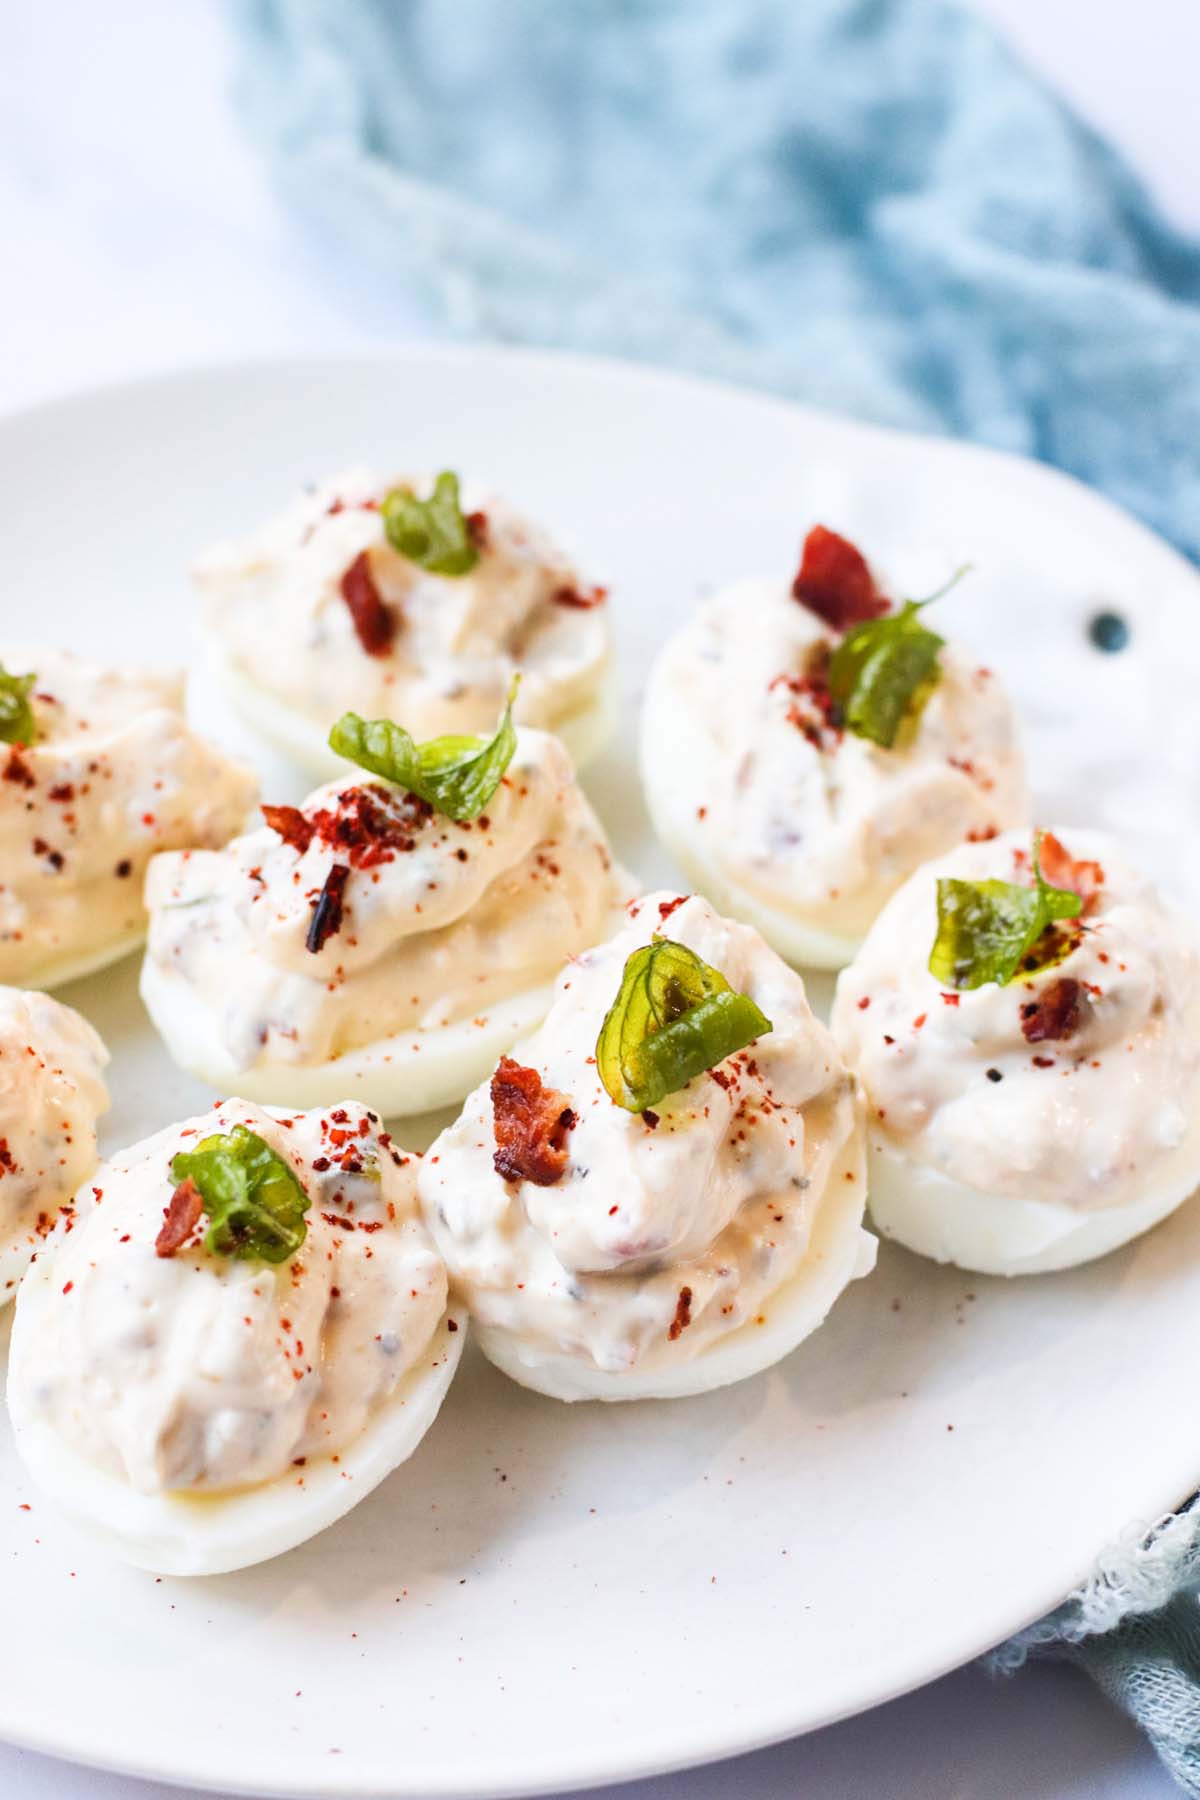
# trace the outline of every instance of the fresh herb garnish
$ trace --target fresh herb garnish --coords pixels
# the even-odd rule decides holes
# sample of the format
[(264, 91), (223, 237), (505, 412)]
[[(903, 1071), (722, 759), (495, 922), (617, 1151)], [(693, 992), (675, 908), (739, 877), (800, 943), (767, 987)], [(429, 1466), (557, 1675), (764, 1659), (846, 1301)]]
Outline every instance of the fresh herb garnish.
[(511, 714), (520, 678), (515, 676), (510, 686), (506, 706), (495, 734), (490, 739), (459, 735), (443, 736), (418, 745), (404, 728), (389, 720), (366, 721), (354, 713), (346, 713), (335, 725), (329, 735), (330, 747), (339, 755), (418, 796), (445, 816), (461, 822), (477, 819), (493, 797), (514, 754), (517, 740)]
[(35, 717), (29, 697), (37, 679), (36, 674), (15, 675), (9, 673), (0, 663), (0, 739), (11, 744), (32, 745), (38, 736)]
[(170, 1176), (179, 1185), (190, 1179), (199, 1191), (209, 1223), (203, 1242), (205, 1250), (220, 1256), (280, 1264), (294, 1254), (304, 1242), (307, 1228), (303, 1217), (311, 1202), (293, 1170), (258, 1134), (238, 1124), (227, 1134), (217, 1134), (202, 1140), (193, 1150), (178, 1153), (171, 1161)]
[(937, 890), (938, 927), (928, 964), (929, 970), (944, 986), (966, 991), (986, 984), (1007, 985), (1018, 974), (1033, 974), (1062, 960), (1073, 946), (1073, 936), (1050, 930), (1056, 921), (1077, 918), (1084, 908), (1080, 894), (1048, 885), (1041, 872), (1040, 857), (1042, 833), (1034, 836), (1033, 869), (1036, 885), (1029, 887), (993, 879), (977, 882), (941, 877)]
[(686, 947), (672, 940), (657, 938), (628, 957), (617, 996), (605, 1018), (596, 1045), (598, 1073), (612, 1101), (630, 1112), (642, 1112), (774, 1028), (751, 998), (732, 989), (724, 976)]
[(829, 662), (828, 686), (845, 728), (887, 749), (893, 746), (905, 717), (918, 717), (940, 676), (938, 654), (946, 640), (919, 622), (923, 609), (944, 596), (967, 570), (959, 569), (941, 589), (921, 602), (906, 601), (899, 612), (864, 621), (847, 632), (834, 649)]
[(402, 555), (432, 573), (456, 578), (468, 574), (478, 561), (479, 552), (461, 508), (457, 475), (448, 470), (437, 475), (430, 498), (421, 501), (407, 486), (393, 489), (384, 498), (381, 509), (386, 536), (391, 545)]

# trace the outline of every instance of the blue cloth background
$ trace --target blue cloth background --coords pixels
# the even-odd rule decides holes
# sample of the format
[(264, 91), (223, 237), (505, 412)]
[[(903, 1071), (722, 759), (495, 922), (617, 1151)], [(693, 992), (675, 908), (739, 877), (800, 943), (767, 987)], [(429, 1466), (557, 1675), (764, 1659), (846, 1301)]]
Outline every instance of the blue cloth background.
[[(1099, 487), (1200, 558), (1200, 247), (1169, 228), (1125, 166), (1020, 67), (977, 19), (929, 0), (234, 0), (242, 37), (240, 93), (245, 118), (269, 152), (284, 188), (339, 247), (374, 262), (426, 304), (433, 326), (457, 334), (601, 350), (729, 377), (884, 422), (967, 436), (1050, 461)], [(1000, 1655), (1006, 1667), (1030, 1653), (1071, 1655), (1144, 1724), (1180, 1782), (1200, 1796), (1200, 1612), (1191, 1585), (1200, 1568), (1195, 1519), (1185, 1514), (1114, 1549), (1089, 1589)]]

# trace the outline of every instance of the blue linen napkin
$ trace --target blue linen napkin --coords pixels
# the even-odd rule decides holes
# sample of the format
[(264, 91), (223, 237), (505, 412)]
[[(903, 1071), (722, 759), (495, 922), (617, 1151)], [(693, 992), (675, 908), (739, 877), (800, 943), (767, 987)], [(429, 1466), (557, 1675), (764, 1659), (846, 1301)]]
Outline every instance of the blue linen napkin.
[[(933, 0), (267, 0), (234, 0), (242, 41), (240, 95), (244, 118), (267, 149), (284, 189), (349, 249), (373, 260), (450, 334), (600, 350), (725, 376), (886, 423), (962, 435), (1054, 462), (1106, 492), (1200, 558), (1200, 247), (1166, 225), (1126, 167), (1031, 78), (975, 18)], [(1200, 1793), (1200, 1514), (1189, 1510), (1114, 1549), (1088, 1588), (993, 1659), (1009, 1668), (1031, 1653), (1076, 1659), (1145, 1727), (1186, 1791)]]

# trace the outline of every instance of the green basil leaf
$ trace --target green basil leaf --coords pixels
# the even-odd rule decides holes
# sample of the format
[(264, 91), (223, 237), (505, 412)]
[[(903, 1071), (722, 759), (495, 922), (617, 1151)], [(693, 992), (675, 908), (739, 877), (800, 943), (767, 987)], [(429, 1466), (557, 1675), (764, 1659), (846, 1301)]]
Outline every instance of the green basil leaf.
[(177, 1185), (190, 1177), (200, 1193), (209, 1223), (203, 1242), (210, 1254), (279, 1264), (294, 1255), (305, 1240), (307, 1229), (304, 1219), (310, 1200), (289, 1164), (275, 1153), (260, 1136), (240, 1124), (226, 1134), (216, 1134), (200, 1141), (193, 1150), (178, 1153), (171, 1161), (170, 1175)]
[(627, 1110), (640, 1113), (773, 1028), (750, 997), (735, 992), (721, 974), (680, 943), (657, 938), (628, 957), (617, 996), (603, 1022), (596, 1046), (597, 1071), (612, 1101)]
[(938, 928), (928, 963), (929, 970), (944, 986), (968, 991), (986, 984), (1007, 985), (1017, 974), (1031, 974), (1060, 962), (1074, 945), (1071, 936), (1047, 929), (1057, 921), (1078, 917), (1084, 905), (1080, 894), (1048, 885), (1040, 872), (1040, 832), (1035, 834), (1033, 854), (1034, 885), (1029, 887), (994, 879), (974, 882), (951, 878), (939, 878), (937, 894)]
[(12, 675), (0, 663), (0, 739), (11, 744), (31, 745), (36, 741), (38, 734), (35, 716), (29, 697), (37, 679), (36, 674)]
[(355, 713), (346, 713), (330, 731), (329, 744), (335, 752), (376, 775), (407, 789), (445, 816), (458, 821), (470, 821), (480, 816), (495, 794), (515, 752), (518, 741), (511, 714), (521, 678), (514, 676), (500, 722), (492, 738), (457, 735), (439, 737), (418, 746), (406, 729), (388, 720), (365, 721)]
[(918, 615), (927, 602), (906, 602), (899, 612), (863, 622), (849, 631), (836, 646), (830, 658), (828, 684), (845, 728), (888, 749), (893, 746), (905, 716), (918, 716), (939, 677), (938, 654), (946, 640), (919, 623)]
[(479, 555), (460, 505), (458, 477), (452, 472), (444, 471), (437, 476), (430, 499), (422, 501), (410, 489), (403, 487), (391, 490), (384, 498), (381, 509), (385, 532), (389, 542), (399, 553), (430, 572), (451, 577), (462, 577), (478, 563)]

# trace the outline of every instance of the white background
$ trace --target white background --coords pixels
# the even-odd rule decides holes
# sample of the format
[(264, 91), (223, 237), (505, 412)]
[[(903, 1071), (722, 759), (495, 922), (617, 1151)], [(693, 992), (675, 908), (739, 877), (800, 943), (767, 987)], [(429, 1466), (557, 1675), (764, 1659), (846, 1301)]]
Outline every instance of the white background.
[[(232, 47), (218, 0), (104, 0), (0, 0), (0, 409), (123, 375), (256, 352), (393, 342), (422, 328), (368, 270), (336, 265), (274, 199), (262, 162), (240, 134), (228, 102)], [(619, 1790), (629, 1800), (765, 1800), (803, 1794), (838, 1800), (1163, 1800), (1175, 1791), (1135, 1732), (1075, 1672), (1044, 1666), (1002, 1683), (969, 1669), (908, 1698), (812, 1737), (705, 1771)], [(1200, 8), (1191, 0), (1141, 0), (1134, 9), (1101, 0), (973, 0), (1082, 113), (1126, 152), (1176, 221), (1200, 231), (1200, 115), (1193, 83), (1200, 60)], [(0, 1748), (0, 1793), (36, 1800), (164, 1800), (171, 1792)], [(8, 1620), (4, 1655), (20, 1654), (19, 1621)]]

